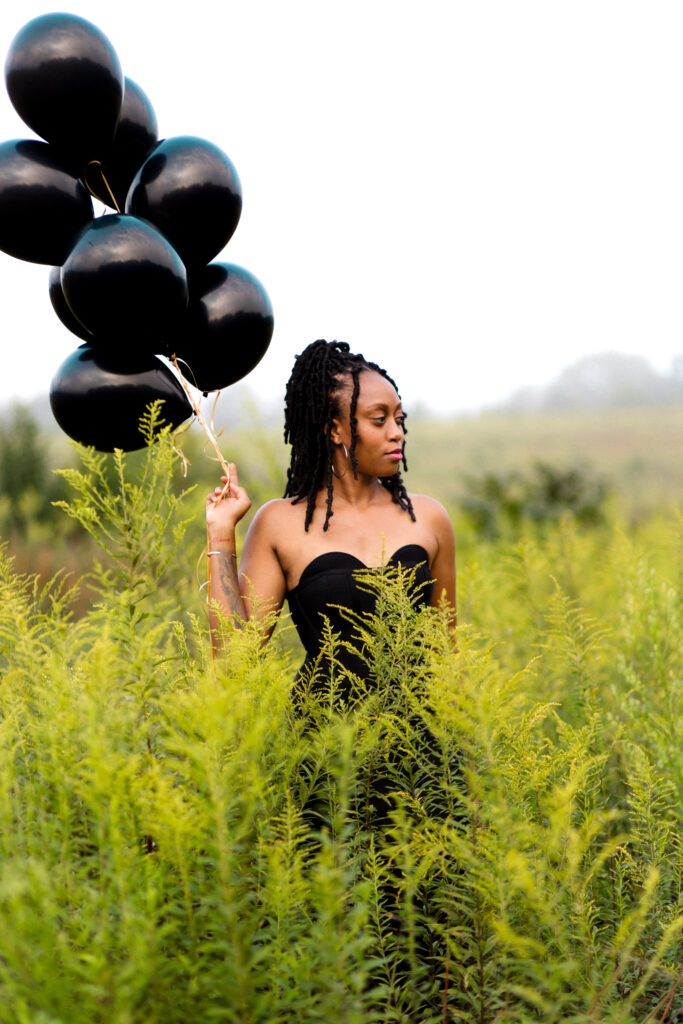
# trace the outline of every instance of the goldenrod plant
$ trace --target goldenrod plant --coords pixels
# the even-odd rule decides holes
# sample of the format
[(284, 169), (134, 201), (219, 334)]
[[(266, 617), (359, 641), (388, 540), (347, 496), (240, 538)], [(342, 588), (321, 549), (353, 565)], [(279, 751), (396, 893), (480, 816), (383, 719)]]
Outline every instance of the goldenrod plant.
[[(138, 461), (80, 450), (81, 466), (63, 473), (72, 495), (61, 507), (98, 542), (86, 608), (63, 576), (45, 586), (16, 571), (6, 549), (0, 564), (0, 1021), (7, 1024), (118, 1024), (400, 1022), (671, 1024), (683, 1015), (683, 852), (680, 838), (683, 813), (683, 607), (679, 591), (680, 523), (658, 520), (645, 532), (610, 521), (584, 527), (570, 515), (508, 539), (470, 539), (460, 561), (459, 633), (454, 638), (444, 611), (415, 612), (402, 569), (363, 570), (363, 584), (377, 593), (376, 614), (355, 622), (355, 649), (368, 661), (370, 685), (343, 678), (338, 636), (328, 627), (324, 656), (311, 676), (294, 684), (298, 663), (282, 638), (263, 645), (263, 626), (223, 623), (223, 651), (212, 660), (203, 592), (194, 585), (196, 496), (171, 482), (178, 470), (172, 437), (163, 432)], [(151, 439), (159, 413), (153, 409), (144, 425)]]

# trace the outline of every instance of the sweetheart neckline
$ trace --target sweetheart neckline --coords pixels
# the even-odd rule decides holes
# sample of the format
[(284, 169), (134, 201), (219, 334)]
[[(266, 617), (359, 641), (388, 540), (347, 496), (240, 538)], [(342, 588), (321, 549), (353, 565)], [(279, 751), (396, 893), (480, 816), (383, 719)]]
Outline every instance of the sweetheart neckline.
[[(357, 556), (350, 552), (340, 551), (323, 552), (313, 558), (304, 568), (295, 587), (287, 591), (288, 596), (294, 593), (300, 587), (306, 576), (311, 572), (311, 568), (317, 562), (329, 556), (341, 556), (351, 559), (364, 569), (373, 569), (382, 568), (382, 564), (375, 566), (369, 566), (365, 563)], [(429, 556), (427, 551), (421, 544), (409, 543), (401, 546), (388, 558), (384, 565), (387, 565), (395, 560), (405, 550), (413, 548), (417, 549), (425, 556), (423, 561), (429, 566)]]

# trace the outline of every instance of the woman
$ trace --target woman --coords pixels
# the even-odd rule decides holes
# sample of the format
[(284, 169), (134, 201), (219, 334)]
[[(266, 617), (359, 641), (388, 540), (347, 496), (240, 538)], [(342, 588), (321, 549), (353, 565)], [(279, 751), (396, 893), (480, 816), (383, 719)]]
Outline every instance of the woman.
[[(255, 515), (244, 542), (240, 571), (237, 567), (235, 528), (251, 504), (232, 464), (228, 491), (220, 487), (207, 497), (206, 511), (213, 599), (223, 612), (243, 620), (279, 611), (287, 596), (294, 621), (307, 652), (307, 663), (313, 663), (320, 645), (324, 615), (331, 619), (334, 630), (348, 636), (351, 627), (336, 605), (358, 612), (371, 611), (374, 601), (353, 575), (359, 569), (391, 563), (414, 569), (415, 603), (438, 605), (444, 596), (455, 623), (455, 562), (453, 530), (446, 511), (430, 497), (407, 494), (399, 469), (405, 465), (405, 416), (394, 381), (379, 366), (351, 353), (346, 343), (315, 341), (297, 357), (286, 391), (285, 439), (292, 447), (284, 498), (268, 502)], [(211, 612), (212, 637), (217, 645), (218, 625), (215, 609)], [(350, 656), (346, 667), (362, 675), (360, 661)]]

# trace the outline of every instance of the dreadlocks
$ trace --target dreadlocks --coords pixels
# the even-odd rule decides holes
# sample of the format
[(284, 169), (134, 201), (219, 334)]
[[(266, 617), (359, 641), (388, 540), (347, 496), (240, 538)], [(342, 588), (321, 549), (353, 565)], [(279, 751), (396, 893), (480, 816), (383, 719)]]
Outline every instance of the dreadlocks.
[[(305, 531), (312, 521), (317, 493), (325, 485), (327, 490), (326, 513), (323, 529), (327, 530), (332, 515), (333, 485), (333, 444), (331, 438), (334, 419), (340, 416), (339, 397), (350, 375), (352, 385), (350, 409), (351, 446), (349, 452), (350, 465), (356, 478), (358, 461), (355, 454), (358, 441), (356, 414), (360, 373), (369, 370), (379, 373), (398, 391), (394, 382), (385, 370), (358, 354), (350, 354), (349, 345), (342, 342), (318, 340), (311, 344), (297, 357), (286, 389), (284, 439), (291, 444), (291, 455), (284, 497), (292, 497), (295, 503), (306, 499)], [(390, 493), (394, 502), (409, 513), (414, 522), (415, 517), (412, 505), (399, 471), (393, 476), (380, 478), (380, 482)], [(408, 470), (404, 454), (402, 464)]]

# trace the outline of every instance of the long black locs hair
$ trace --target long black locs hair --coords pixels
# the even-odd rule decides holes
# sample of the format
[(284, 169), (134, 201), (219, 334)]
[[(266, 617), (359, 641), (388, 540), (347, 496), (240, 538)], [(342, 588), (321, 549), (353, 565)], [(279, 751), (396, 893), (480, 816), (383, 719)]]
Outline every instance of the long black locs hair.
[[(284, 440), (292, 446), (284, 497), (291, 497), (295, 503), (306, 499), (305, 531), (313, 518), (317, 493), (325, 485), (327, 490), (326, 513), (323, 529), (327, 531), (332, 514), (333, 488), (333, 443), (331, 439), (334, 419), (340, 416), (339, 396), (350, 377), (352, 387), (350, 407), (351, 445), (349, 452), (349, 460), (355, 478), (358, 464), (355, 453), (358, 440), (356, 412), (361, 372), (369, 370), (379, 373), (398, 391), (394, 382), (384, 369), (360, 355), (351, 353), (348, 344), (343, 342), (318, 340), (309, 345), (296, 359), (286, 390), (285, 407)], [(381, 483), (390, 493), (394, 502), (409, 513), (415, 522), (414, 510), (399, 471), (392, 476), (379, 478)], [(404, 447), (403, 468), (407, 470)]]

